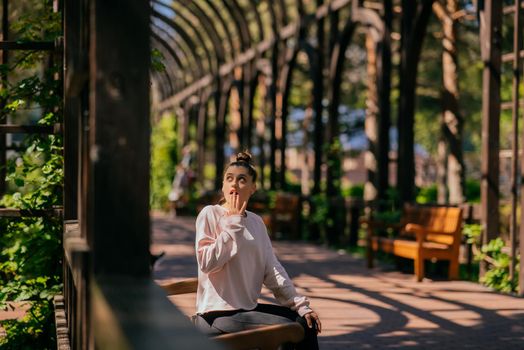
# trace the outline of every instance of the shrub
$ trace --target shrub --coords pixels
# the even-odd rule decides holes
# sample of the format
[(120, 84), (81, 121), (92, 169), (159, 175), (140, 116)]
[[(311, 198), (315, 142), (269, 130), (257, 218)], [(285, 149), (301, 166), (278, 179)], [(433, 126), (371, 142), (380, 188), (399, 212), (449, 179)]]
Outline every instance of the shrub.
[(150, 207), (156, 209), (167, 209), (168, 205), (168, 195), (170, 191), (177, 161), (176, 150), (177, 142), (175, 128), (175, 116), (171, 115), (166, 115), (152, 127), (151, 142), (151, 164)]

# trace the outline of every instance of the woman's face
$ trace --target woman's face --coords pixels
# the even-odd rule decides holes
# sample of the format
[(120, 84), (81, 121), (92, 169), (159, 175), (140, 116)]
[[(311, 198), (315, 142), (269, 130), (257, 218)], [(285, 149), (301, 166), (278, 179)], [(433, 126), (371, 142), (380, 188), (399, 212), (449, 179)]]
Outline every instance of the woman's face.
[(226, 171), (224, 176), (222, 189), (223, 195), (225, 199), (228, 206), (230, 205), (231, 201), (232, 195), (236, 195), (239, 196), (238, 201), (240, 208), (243, 204), (243, 203), (248, 201), (250, 197), (256, 190), (256, 185), (253, 181), (252, 177), (249, 173), (247, 168), (240, 166), (230, 166)]

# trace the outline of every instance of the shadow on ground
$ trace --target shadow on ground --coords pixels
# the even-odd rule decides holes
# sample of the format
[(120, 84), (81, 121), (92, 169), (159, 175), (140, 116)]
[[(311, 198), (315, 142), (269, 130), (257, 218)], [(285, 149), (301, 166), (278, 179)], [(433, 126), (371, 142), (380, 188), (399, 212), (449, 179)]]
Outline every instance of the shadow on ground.
[[(383, 266), (370, 270), (365, 267), (362, 259), (331, 251), (324, 248), (303, 243), (275, 242), (274, 246), (279, 258), (293, 279), (299, 291), (309, 296), (315, 309), (321, 316), (324, 331), (319, 339), (322, 349), (474, 349), (524, 349), (524, 299), (495, 293), (475, 283), (459, 281), (436, 281), (426, 280), (419, 284), (409, 275), (391, 271)], [(194, 254), (194, 218), (181, 218), (176, 220), (156, 215), (153, 219), (153, 252), (165, 251), (166, 255), (156, 266), (154, 274), (156, 279), (176, 279), (196, 276), (197, 272)], [(272, 301), (270, 294), (266, 291), (262, 299)]]

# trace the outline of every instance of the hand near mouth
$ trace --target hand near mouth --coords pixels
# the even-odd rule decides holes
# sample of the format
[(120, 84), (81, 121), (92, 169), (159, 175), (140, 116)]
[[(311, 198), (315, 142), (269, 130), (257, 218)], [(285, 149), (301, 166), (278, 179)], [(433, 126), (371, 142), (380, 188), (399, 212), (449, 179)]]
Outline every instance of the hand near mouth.
[(230, 193), (230, 198), (228, 202), (228, 210), (227, 214), (228, 216), (235, 215), (240, 215), (244, 216), (247, 205), (247, 201), (243, 201), (242, 206), (239, 199), (239, 195), (236, 191), (232, 190)]

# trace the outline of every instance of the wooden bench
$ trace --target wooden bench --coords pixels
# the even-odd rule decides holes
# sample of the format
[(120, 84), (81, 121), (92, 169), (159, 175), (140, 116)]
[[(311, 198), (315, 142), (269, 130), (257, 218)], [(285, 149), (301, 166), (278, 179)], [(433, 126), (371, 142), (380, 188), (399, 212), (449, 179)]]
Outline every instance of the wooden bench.
[[(367, 257), (368, 267), (373, 267), (373, 252), (379, 250), (398, 256), (414, 260), (414, 269), (417, 281), (421, 281), (424, 276), (424, 260), (449, 260), (449, 279), (458, 279), (459, 261), (459, 252), (461, 241), (462, 217), (462, 209), (457, 207), (444, 207), (405, 205), (399, 224), (386, 224), (378, 221), (362, 220), (361, 223), (367, 224)], [(386, 229), (391, 228), (398, 230), (398, 236), (393, 238), (376, 235), (378, 229)]]
[(302, 208), (300, 196), (292, 193), (278, 192), (276, 195), (274, 208), (270, 208), (269, 200), (266, 196), (256, 193), (250, 200), (248, 204), (248, 210), (258, 214), (263, 220), (267, 228), (271, 239), (300, 239), (301, 231), (301, 212)]
[[(254, 349), (267, 350), (274, 350), (278, 349), (280, 345), (287, 343), (299, 343), (304, 337), (304, 331), (301, 325), (295, 322), (278, 325), (266, 326), (254, 329), (216, 336), (213, 339), (224, 345), (227, 349), (240, 350)], [(196, 293), (198, 286), (198, 282), (197, 278), (184, 280), (161, 285), (168, 295), (176, 295), (192, 293)]]
[(302, 208), (300, 195), (289, 193), (280, 192), (276, 194), (275, 207), (271, 213), (270, 227), (271, 236), (275, 238), (293, 239), (294, 240), (300, 239), (301, 231), (301, 212)]

